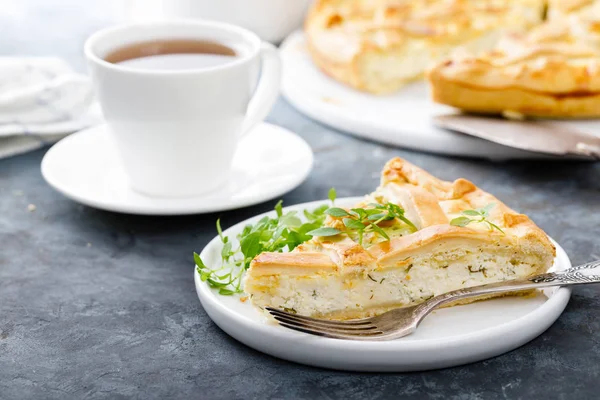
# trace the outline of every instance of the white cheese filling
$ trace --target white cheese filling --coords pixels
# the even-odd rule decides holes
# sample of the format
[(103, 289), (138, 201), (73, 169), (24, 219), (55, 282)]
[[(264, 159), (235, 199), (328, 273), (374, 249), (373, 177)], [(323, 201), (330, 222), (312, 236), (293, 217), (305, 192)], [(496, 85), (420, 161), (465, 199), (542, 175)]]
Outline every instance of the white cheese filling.
[(529, 276), (535, 271), (541, 261), (532, 256), (521, 256), (521, 259), (515, 259), (515, 254), (509, 251), (501, 250), (493, 254), (481, 252), (477, 249), (454, 249), (441, 253), (435, 253), (412, 258), (407, 264), (398, 267), (375, 270), (362, 269), (354, 267), (351, 273), (333, 274), (321, 274), (305, 276), (276, 275), (259, 277), (246, 282), (246, 291), (252, 294), (251, 301), (258, 307), (272, 306), (305, 315), (340, 317), (351, 315), (369, 314), (369, 310), (380, 311), (386, 308), (404, 306), (421, 302), (443, 293), (461, 288)]

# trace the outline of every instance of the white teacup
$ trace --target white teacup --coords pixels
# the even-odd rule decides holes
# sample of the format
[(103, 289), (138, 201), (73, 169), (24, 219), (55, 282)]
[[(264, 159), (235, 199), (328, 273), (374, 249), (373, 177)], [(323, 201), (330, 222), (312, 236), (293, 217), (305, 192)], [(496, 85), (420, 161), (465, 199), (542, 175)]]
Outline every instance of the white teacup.
[[(281, 75), (281, 63), (276, 49), (271, 45), (261, 41), (256, 34), (236, 26), (217, 22), (180, 20), (123, 25), (102, 30), (90, 36), (84, 47), (97, 95), (107, 122), (114, 135), (120, 155), (132, 188), (138, 192), (153, 196), (179, 197), (201, 195), (216, 189), (228, 181), (234, 152), (241, 136), (266, 117), (278, 97)], [(162, 70), (105, 61), (105, 57), (117, 50), (138, 43), (165, 40), (199, 40), (218, 43), (234, 50), (237, 56), (215, 66), (206, 66), (195, 68)]]
[[(241, 26), (255, 32), (263, 39), (277, 44), (293, 31), (300, 28), (310, 2), (309, 0), (162, 0), (162, 14), (171, 17), (201, 18), (226, 22)], [(143, 2), (144, 8), (149, 8), (147, 0)]]

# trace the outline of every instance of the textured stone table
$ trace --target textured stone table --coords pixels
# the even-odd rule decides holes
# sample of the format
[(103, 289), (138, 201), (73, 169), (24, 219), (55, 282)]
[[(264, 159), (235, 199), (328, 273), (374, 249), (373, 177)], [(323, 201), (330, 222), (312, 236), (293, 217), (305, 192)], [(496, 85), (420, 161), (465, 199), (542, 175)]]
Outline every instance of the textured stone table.
[[(214, 220), (221, 216), (224, 227), (271, 208), (275, 201), (231, 212), (183, 217), (147, 217), (109, 213), (82, 206), (61, 196), (46, 185), (38, 169), (46, 149), (0, 161), (0, 398), (172, 398), (237, 399), (248, 398), (365, 399), (369, 398), (508, 399), (597, 399), (600, 391), (600, 287), (577, 287), (564, 314), (545, 334), (515, 351), (484, 362), (444, 370), (404, 374), (360, 374), (317, 369), (279, 360), (252, 350), (230, 338), (211, 322), (197, 300), (192, 277), (192, 251), (201, 249), (214, 235)], [(600, 164), (549, 162), (513, 162), (501, 163), (440, 157), (389, 148), (344, 135), (311, 121), (280, 100), (268, 120), (300, 133), (315, 150), (316, 166), (306, 182), (283, 198), (287, 205), (323, 198), (333, 183), (341, 196), (360, 195), (375, 187), (382, 163), (394, 156), (401, 156), (446, 179), (466, 177), (531, 217), (566, 249), (575, 264), (600, 256)], [(48, 1), (13, 2), (7, 14), (0, 14), (0, 49), (9, 54), (59, 54), (82, 68), (79, 50), (85, 36), (110, 20), (101, 3), (63, 1), (65, 8), (50, 7)], [(29, 15), (15, 18), (24, 8)], [(35, 211), (28, 211), (28, 204), (36, 205)]]

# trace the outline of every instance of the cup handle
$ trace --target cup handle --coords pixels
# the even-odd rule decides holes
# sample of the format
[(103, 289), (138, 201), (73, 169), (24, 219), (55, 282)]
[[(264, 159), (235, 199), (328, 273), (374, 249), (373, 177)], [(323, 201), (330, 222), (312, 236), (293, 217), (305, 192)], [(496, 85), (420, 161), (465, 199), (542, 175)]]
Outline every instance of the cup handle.
[(279, 95), (281, 83), (282, 64), (277, 49), (269, 43), (263, 42), (260, 49), (262, 64), (260, 78), (253, 96), (248, 106), (244, 123), (241, 131), (243, 137), (250, 132), (252, 128), (263, 121), (268, 115)]

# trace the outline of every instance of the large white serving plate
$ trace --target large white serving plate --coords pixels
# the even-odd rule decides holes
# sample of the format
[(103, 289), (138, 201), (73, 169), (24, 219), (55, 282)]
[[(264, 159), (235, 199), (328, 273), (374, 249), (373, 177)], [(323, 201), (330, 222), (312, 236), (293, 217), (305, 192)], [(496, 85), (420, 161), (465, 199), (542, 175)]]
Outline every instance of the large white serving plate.
[[(287, 38), (281, 46), (281, 55), (284, 66), (283, 72), (282, 93), (291, 104), (307, 116), (332, 127), (360, 137), (388, 144), (410, 149), (449, 155), (487, 158), (496, 160), (538, 158), (556, 159), (557, 158), (508, 147), (473, 137), (436, 128), (431, 121), (434, 116), (453, 112), (452, 108), (434, 103), (430, 100), (427, 86), (424, 81), (410, 84), (396, 94), (384, 96), (377, 96), (355, 90), (338, 82), (321, 72), (313, 63), (307, 49), (305, 37), (302, 32), (295, 32)], [(596, 120), (567, 121), (566, 123), (575, 128), (594, 135), (600, 132), (600, 122)]]
[[(454, 366), (490, 358), (512, 350), (528, 342), (542, 333), (558, 318), (568, 303), (571, 291), (567, 288), (550, 288), (533, 298), (508, 297), (437, 310), (425, 320), (414, 334), (397, 340), (382, 342), (366, 342), (339, 340), (314, 336), (290, 330), (279, 326), (262, 313), (253, 308), (248, 302), (242, 302), (239, 296), (222, 296), (202, 282), (194, 267), (194, 277), (198, 296), (206, 312), (215, 323), (228, 334), (245, 344), (265, 353), (284, 359), (309, 365), (336, 369), (362, 371), (414, 371)], [(214, 268), (220, 261), (221, 242), (217, 236), (199, 254), (207, 265)], [(558, 249), (553, 269), (562, 270), (571, 266), (568, 256), (558, 244), (554, 243)], [(233, 239), (247, 223), (254, 223), (267, 214), (262, 214), (227, 229), (224, 233)], [(319, 201), (287, 207), (286, 210), (314, 209), (325, 201)], [(337, 200), (336, 205), (347, 206), (355, 204), (360, 198), (346, 198)]]

